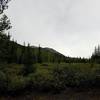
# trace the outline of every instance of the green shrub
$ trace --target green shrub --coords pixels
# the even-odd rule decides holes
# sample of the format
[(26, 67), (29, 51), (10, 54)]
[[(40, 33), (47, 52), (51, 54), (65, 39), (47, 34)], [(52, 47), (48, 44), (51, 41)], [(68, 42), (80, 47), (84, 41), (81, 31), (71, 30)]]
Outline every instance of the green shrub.
[(24, 89), (27, 85), (25, 78), (22, 76), (12, 76), (8, 78), (7, 89), (8, 92), (16, 92)]
[(53, 79), (52, 84), (53, 84), (53, 88), (58, 91), (64, 89), (66, 84), (66, 73), (63, 67), (62, 67), (58, 65), (56, 65), (56, 67), (55, 65), (53, 69), (52, 67), (51, 74)]
[(39, 68), (36, 73), (29, 75), (30, 79), (30, 83), (32, 87), (37, 89), (41, 91), (57, 91), (61, 90), (65, 88), (65, 74), (63, 69), (62, 68), (58, 69), (58, 67), (55, 67), (50, 70), (46, 69), (39, 70)]
[(22, 70), (22, 74), (25, 76), (26, 76), (31, 73), (33, 73), (37, 70), (36, 69), (35, 65), (24, 65)]
[(0, 92), (4, 92), (7, 86), (7, 78), (4, 72), (0, 71)]
[(67, 87), (100, 87), (100, 65), (94, 64), (91, 67), (91, 64), (74, 64), (76, 63), (70, 64), (65, 63), (67, 64), (62, 63), (64, 64), (48, 64), (48, 66), (45, 64), (37, 64), (33, 66), (36, 66), (32, 68), (37, 68), (34, 70), (36, 71), (24, 76), (22, 72), (23, 72), (23, 67), (25, 66), (21, 65), (11, 64), (7, 65), (7, 64), (0, 66), (0, 92), (11, 92), (16, 93), (14, 92), (22, 91), (26, 90), (26, 91), (30, 90), (30, 89), (34, 91), (34, 90), (41, 91), (51, 91), (58, 92), (66, 88)]
[(51, 85), (53, 85), (51, 83), (53, 82), (51, 82), (53, 78), (52, 79), (52, 74), (51, 76), (47, 70), (43, 70), (45, 71), (40, 72), (42, 71), (39, 71), (33, 74), (29, 75), (30, 79), (30, 84), (31, 88), (33, 88), (34, 90), (34, 88), (40, 91), (46, 91), (51, 89)]

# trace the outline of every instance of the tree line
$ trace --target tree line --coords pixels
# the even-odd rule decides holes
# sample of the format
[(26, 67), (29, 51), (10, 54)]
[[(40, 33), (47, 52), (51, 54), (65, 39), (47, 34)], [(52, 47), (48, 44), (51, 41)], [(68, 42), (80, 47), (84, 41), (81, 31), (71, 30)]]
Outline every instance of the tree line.
[[(22, 45), (18, 44), (16, 41), (12, 40), (11, 41), (11, 37), (9, 33), (6, 32), (12, 27), (9, 19), (4, 13), (3, 15), (4, 10), (7, 9), (9, 0), (0, 0), (0, 15), (2, 16), (0, 20), (0, 62), (10, 63), (14, 63), (27, 65), (31, 65), (37, 63), (59, 63), (63, 62), (68, 63), (89, 63), (91, 59), (81, 58), (67, 57), (57, 52), (51, 52), (49, 49), (43, 48), (39, 45), (39, 47), (32, 47), (29, 43), (26, 47), (25, 43)], [(93, 56), (90, 58), (99, 58), (97, 57), (98, 52), (97, 52), (99, 48), (97, 50), (95, 47), (95, 52)]]

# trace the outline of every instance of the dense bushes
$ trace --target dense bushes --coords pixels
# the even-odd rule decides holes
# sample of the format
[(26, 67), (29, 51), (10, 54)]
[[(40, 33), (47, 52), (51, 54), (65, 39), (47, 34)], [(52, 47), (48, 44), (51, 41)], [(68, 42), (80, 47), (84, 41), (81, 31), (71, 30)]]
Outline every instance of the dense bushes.
[(38, 69), (36, 73), (32, 74), (28, 77), (30, 77), (31, 88), (32, 87), (39, 90), (40, 91), (59, 91), (65, 88), (65, 77), (63, 75), (63, 70), (59, 69), (55, 67), (50, 70), (44, 68), (44, 69), (39, 70)]
[(38, 86), (36, 87), (40, 89), (44, 90), (42, 89), (47, 89), (55, 91), (56, 90), (58, 91), (66, 88), (67, 87), (92, 87), (99, 86), (100, 84), (100, 65), (98, 64), (93, 64), (95, 65), (91, 64), (50, 64), (52, 65), (44, 66), (39, 66), (39, 64), (36, 72), (32, 77), (31, 75), (31, 80), (33, 81), (32, 84), (33, 82), (33, 87)]
[(0, 71), (0, 92), (5, 91), (5, 90), (7, 86), (7, 78), (4, 72)]
[(16, 92), (22, 90), (26, 87), (26, 81), (24, 77), (20, 76), (15, 76), (12, 78), (11, 76), (8, 80), (7, 91), (10, 92)]
[(52, 86), (51, 82), (53, 78), (52, 77), (49, 73), (44, 71), (45, 72), (37, 72), (33, 74), (32, 74), (29, 76), (31, 85), (31, 88), (36, 89), (40, 91), (42, 91), (50, 89), (52, 87), (51, 84)]
[(35, 91), (49, 91), (58, 92), (66, 88), (67, 87), (99, 87), (100, 85), (100, 65), (94, 64), (37, 64), (33, 66), (33, 68), (36, 67), (36, 71), (27, 75), (24, 76), (22, 72), (23, 72), (24, 65), (9, 64), (3, 64), (5, 65), (0, 65), (0, 92), (5, 93), (15, 93), (21, 91), (26, 91), (30, 90)]

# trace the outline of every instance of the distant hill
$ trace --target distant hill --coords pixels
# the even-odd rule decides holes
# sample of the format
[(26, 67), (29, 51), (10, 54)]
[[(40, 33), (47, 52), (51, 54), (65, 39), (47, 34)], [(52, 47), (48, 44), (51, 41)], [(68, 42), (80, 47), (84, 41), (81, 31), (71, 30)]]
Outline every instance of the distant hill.
[(58, 63), (62, 62), (71, 63), (69, 62), (73, 63), (88, 62), (88, 59), (77, 58), (67, 57), (56, 50), (52, 49), (54, 48), (44, 47), (46, 48), (33, 46), (27, 45), (29, 46), (21, 45), (19, 44), (14, 41), (11, 41), (9, 35), (8, 36), (4, 34), (0, 34), (1, 39), (0, 42), (1, 40), (0, 45), (0, 60), (1, 62), (14, 63), (23, 64), (27, 62), (27, 61), (31, 59), (31, 61), (33, 61), (35, 63), (39, 63), (41, 60), (41, 63)]
[[(81, 58), (72, 57), (68, 57), (64, 55), (56, 50), (52, 48), (46, 47), (42, 48), (44, 47), (41, 47), (42, 53), (42, 57), (46, 59), (43, 60), (43, 62), (49, 62), (47, 61), (54, 62), (60, 62), (73, 63), (84, 63), (82, 62), (86, 63), (89, 62), (89, 59), (83, 58), (79, 57)], [(34, 51), (37, 52), (38, 52), (38, 47), (36, 46), (31, 46)]]
[[(45, 48), (41, 47), (41, 53), (42, 61), (45, 62), (65, 62), (66, 58), (67, 57), (57, 51), (53, 49), (48, 47), (43, 47)], [(37, 56), (38, 54), (38, 48), (40, 47), (35, 46), (31, 46), (32, 49)]]
[[(44, 47), (41, 47), (42, 49), (49, 52), (58, 54), (64, 56), (66, 56), (56, 50), (52, 48), (46, 47), (42, 48)], [(31, 46), (31, 48), (35, 49), (39, 48), (36, 46)]]
[(43, 48), (53, 53), (57, 53), (62, 55), (62, 54), (55, 50), (51, 48), (47, 47)]

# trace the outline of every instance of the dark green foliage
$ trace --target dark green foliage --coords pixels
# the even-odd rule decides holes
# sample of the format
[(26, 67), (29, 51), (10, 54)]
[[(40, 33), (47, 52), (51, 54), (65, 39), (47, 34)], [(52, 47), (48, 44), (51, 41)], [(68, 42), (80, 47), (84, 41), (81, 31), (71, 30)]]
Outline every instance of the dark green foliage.
[(79, 87), (83, 88), (94, 87), (100, 87), (100, 65), (98, 64), (90, 65), (92, 64), (82, 64), (84, 63), (76, 64), (78, 63), (71, 64), (64, 63), (60, 64), (36, 64), (33, 66), (33, 70), (35, 65), (35, 67), (36, 69), (34, 73), (31, 73), (27, 75), (23, 76), (22, 70), (23, 72), (24, 65), (10, 64), (4, 64), (0, 65), (0, 92), (3, 93), (14, 93), (22, 91), (30, 91), (28, 90), (35, 91), (41, 91), (48, 92), (46, 91), (58, 92), (62, 91), (62, 90), (67, 88), (65, 87)]
[(24, 64), (27, 65), (32, 65), (34, 61), (33, 62), (33, 57), (32, 52), (30, 46), (30, 44), (28, 44), (29, 45), (25, 48), (25, 52), (24, 56), (25, 54), (24, 60)]
[(16, 76), (12, 77), (9, 77), (8, 80), (7, 88), (7, 92), (16, 92), (22, 90), (26, 87), (25, 78), (22, 76)]
[[(10, 21), (6, 15), (2, 15), (4, 16), (0, 19), (0, 93), (15, 93), (21, 91), (26, 91), (30, 90), (35, 91), (33, 90), (42, 91), (49, 91), (58, 92), (64, 89), (66, 89), (66, 87), (100, 87), (100, 65), (98, 64), (94, 64), (94, 62), (96, 63), (100, 63), (100, 48), (99, 46), (96, 50), (95, 48), (95, 52), (91, 58), (91, 60), (89, 59), (81, 58), (67, 57), (56, 51), (50, 48), (43, 48), (39, 46), (40, 47), (31, 47), (29, 43), (28, 46), (22, 45), (17, 44), (15, 41), (11, 41), (10, 38), (10, 34), (6, 35), (6, 31), (11, 28), (11, 24)], [(5, 10), (9, 1), (10, 0), (0, 0), (0, 15)]]
[(3, 61), (7, 61), (9, 54), (9, 49), (8, 51), (9, 45), (9, 40), (7, 36), (3, 34), (0, 34), (0, 38), (1, 36), (0, 41), (0, 61), (5, 62)]
[(0, 61), (3, 62), (8, 62), (9, 56), (11, 55), (9, 51), (10, 47), (9, 48), (10, 44), (10, 35), (9, 34), (7, 35), (6, 36), (5, 31), (11, 28), (10, 21), (6, 15), (2, 15), (4, 16), (0, 19)]
[(0, 19), (0, 33), (1, 33), (11, 28), (11, 24), (10, 21), (6, 15), (2, 15), (4, 16)]
[(7, 5), (10, 0), (0, 0), (0, 14), (2, 14), (4, 10), (8, 8), (8, 5)]
[(34, 63), (32, 51), (30, 47), (30, 44), (27, 44), (29, 45), (25, 48), (23, 60), (24, 59), (23, 61), (24, 65), (23, 73), (24, 75), (28, 75), (30, 73), (34, 72), (33, 67), (33, 63)]
[(61, 65), (58, 64), (55, 66), (54, 67), (52, 70), (51, 74), (53, 77), (53, 86), (54, 84), (53, 88), (57, 91), (59, 91), (65, 88), (66, 86), (66, 74), (64, 69), (59, 66)]
[(40, 45), (39, 44), (38, 51), (38, 63), (42, 63), (41, 53), (42, 53)]
[(7, 87), (7, 77), (5, 73), (1, 71), (0, 72), (0, 94), (3, 90), (3, 93)]
[(95, 49), (91, 57), (91, 62), (99, 63), (100, 65), (100, 47), (99, 44), (97, 48), (96, 46)]

